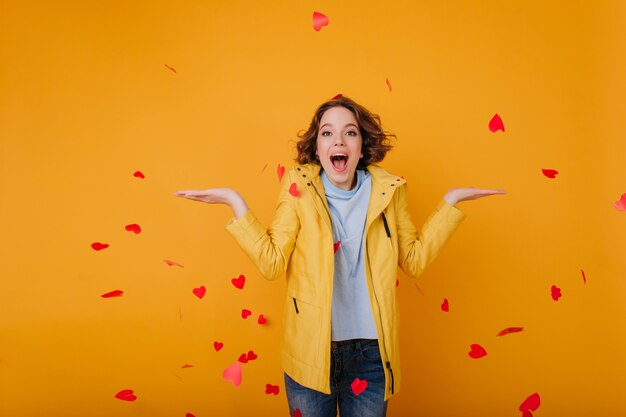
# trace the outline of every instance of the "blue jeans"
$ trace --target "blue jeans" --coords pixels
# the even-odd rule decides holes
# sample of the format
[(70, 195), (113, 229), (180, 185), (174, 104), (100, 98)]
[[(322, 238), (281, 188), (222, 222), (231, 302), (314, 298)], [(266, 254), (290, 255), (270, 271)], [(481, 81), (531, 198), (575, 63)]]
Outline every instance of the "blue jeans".
[[(326, 394), (304, 387), (296, 382), (285, 373), (285, 386), (291, 417), (298, 408), (303, 417), (336, 417), (338, 408), (340, 417), (382, 417), (386, 415), (387, 403), (384, 399), (385, 387), (385, 375), (377, 340), (361, 339), (354, 339), (337, 342), (331, 342), (331, 365), (330, 376), (331, 394)], [(357, 396), (353, 393), (351, 385), (356, 378), (367, 381), (367, 388)]]

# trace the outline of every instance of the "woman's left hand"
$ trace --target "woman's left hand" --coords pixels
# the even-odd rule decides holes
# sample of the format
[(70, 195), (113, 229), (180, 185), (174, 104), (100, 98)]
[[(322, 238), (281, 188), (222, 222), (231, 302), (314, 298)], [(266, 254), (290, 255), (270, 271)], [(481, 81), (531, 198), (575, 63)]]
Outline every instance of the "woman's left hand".
[(485, 189), (481, 189), (473, 187), (466, 188), (453, 188), (448, 191), (444, 197), (444, 200), (449, 204), (453, 206), (462, 201), (472, 200), (480, 198), (487, 196), (498, 194), (503, 194), (507, 193), (503, 190)]

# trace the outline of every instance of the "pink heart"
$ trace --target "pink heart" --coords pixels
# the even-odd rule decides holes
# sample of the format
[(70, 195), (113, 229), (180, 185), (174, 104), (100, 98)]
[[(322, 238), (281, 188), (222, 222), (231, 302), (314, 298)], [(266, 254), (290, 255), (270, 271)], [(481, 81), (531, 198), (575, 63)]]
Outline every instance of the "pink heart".
[(135, 171), (137, 172), (134, 172), (133, 176), (137, 178), (145, 179), (145, 178), (144, 174), (140, 171)]
[(320, 31), (322, 27), (328, 25), (329, 21), (328, 17), (325, 15), (316, 11), (314, 11), (313, 16), (313, 26), (316, 31)]
[(101, 295), (102, 298), (109, 298), (121, 296), (123, 295), (123, 291), (119, 290), (115, 290)]
[(91, 246), (93, 250), (98, 251), (105, 249), (109, 247), (109, 244), (97, 242), (95, 242), (91, 244)]
[(301, 196), (297, 188), (297, 184), (296, 183), (292, 183), (290, 187), (289, 192), (292, 196), (297, 197)]
[(213, 345), (216, 352), (220, 351), (223, 347), (223, 343), (215, 341)]
[(486, 351), (481, 345), (477, 344), (471, 344), (471, 349), (468, 353), (469, 356), (474, 359), (478, 359), (483, 357), (487, 355)]
[(444, 298), (443, 303), (441, 305), (441, 310), (445, 312), (449, 312), (449, 303), (447, 299), (448, 298)]
[(626, 193), (624, 194), (622, 194), (620, 200), (619, 200), (614, 203), (614, 207), (618, 210), (621, 211), (626, 211)]
[(240, 386), (242, 379), (242, 368), (240, 362), (235, 362), (235, 363), (226, 368), (223, 373), (223, 379), (232, 383), (236, 387)]
[(368, 383), (366, 380), (360, 380), (359, 378), (355, 378), (351, 384), (351, 388), (353, 393), (357, 396), (364, 392), (367, 387)]
[(258, 324), (263, 325), (267, 323), (267, 319), (265, 318), (263, 314), (260, 314), (258, 320)]
[(271, 394), (278, 395), (279, 393), (279, 386), (270, 384), (266, 384), (266, 388), (265, 393), (267, 394)]
[(203, 286), (196, 288), (193, 289), (193, 294), (197, 296), (200, 300), (201, 299), (205, 296), (206, 292), (206, 288)]
[(542, 172), (544, 176), (554, 179), (557, 176), (558, 172), (557, 170), (549, 169), (542, 169)]
[(234, 286), (239, 289), (243, 289), (245, 284), (245, 281), (246, 279), (244, 275), (241, 275), (237, 278), (233, 278), (231, 281)]
[(125, 230), (130, 231), (136, 234), (137, 234), (141, 233), (141, 229), (139, 225), (137, 224), (130, 224), (125, 226)]
[(135, 401), (138, 397), (134, 395), (134, 391), (129, 389), (128, 389), (118, 392), (115, 396), (115, 398), (125, 401)]
[(561, 292), (561, 289), (555, 285), (552, 285), (551, 289), (551, 293), (552, 299), (557, 302), (562, 295)]
[(250, 310), (246, 309), (242, 309), (241, 315), (243, 319), (245, 319), (252, 314)]
[(504, 125), (502, 120), (498, 114), (496, 113), (490, 121), (489, 123), (489, 127), (490, 131), (495, 133), (497, 130), (501, 130), (503, 133), (505, 130)]
[(277, 169), (277, 174), (279, 182), (281, 182), (284, 174), (285, 172), (285, 167), (278, 164)]

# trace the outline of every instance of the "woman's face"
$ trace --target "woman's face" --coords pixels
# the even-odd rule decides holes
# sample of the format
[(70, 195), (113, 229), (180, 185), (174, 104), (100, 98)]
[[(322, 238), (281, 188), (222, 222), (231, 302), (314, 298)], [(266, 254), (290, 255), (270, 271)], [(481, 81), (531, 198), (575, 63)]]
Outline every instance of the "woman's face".
[(351, 190), (355, 185), (355, 173), (359, 160), (362, 156), (362, 137), (354, 114), (346, 108), (341, 106), (336, 106), (325, 111), (322, 116), (317, 136), (317, 146), (316, 153), (325, 172), (333, 185), (344, 190)]

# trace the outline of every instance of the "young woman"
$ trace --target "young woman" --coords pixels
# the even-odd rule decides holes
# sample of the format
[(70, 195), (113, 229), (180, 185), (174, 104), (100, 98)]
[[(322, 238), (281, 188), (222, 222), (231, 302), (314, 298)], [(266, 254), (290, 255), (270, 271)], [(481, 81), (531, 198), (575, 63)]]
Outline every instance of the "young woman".
[(448, 191), (419, 233), (412, 223), (407, 202), (406, 181), (376, 166), (390, 149), (389, 134), (383, 131), (379, 117), (347, 97), (338, 96), (318, 107), (308, 130), (300, 138), (296, 166), (283, 177), (275, 215), (269, 228), (263, 226), (236, 191), (225, 188), (178, 191), (177, 196), (208, 203), (228, 204), (235, 215), (226, 228), (267, 279), (275, 279), (286, 273), (287, 291), (284, 304), (282, 358), (290, 415), (299, 414), (303, 417), (337, 416), (337, 408), (341, 417), (386, 416), (387, 400), (399, 390), (401, 381), (399, 362), (397, 310), (395, 292), (398, 265), (410, 276), (417, 276), (432, 262), (465, 216), (454, 206), (459, 202), (505, 192), (472, 188), (455, 188)]

